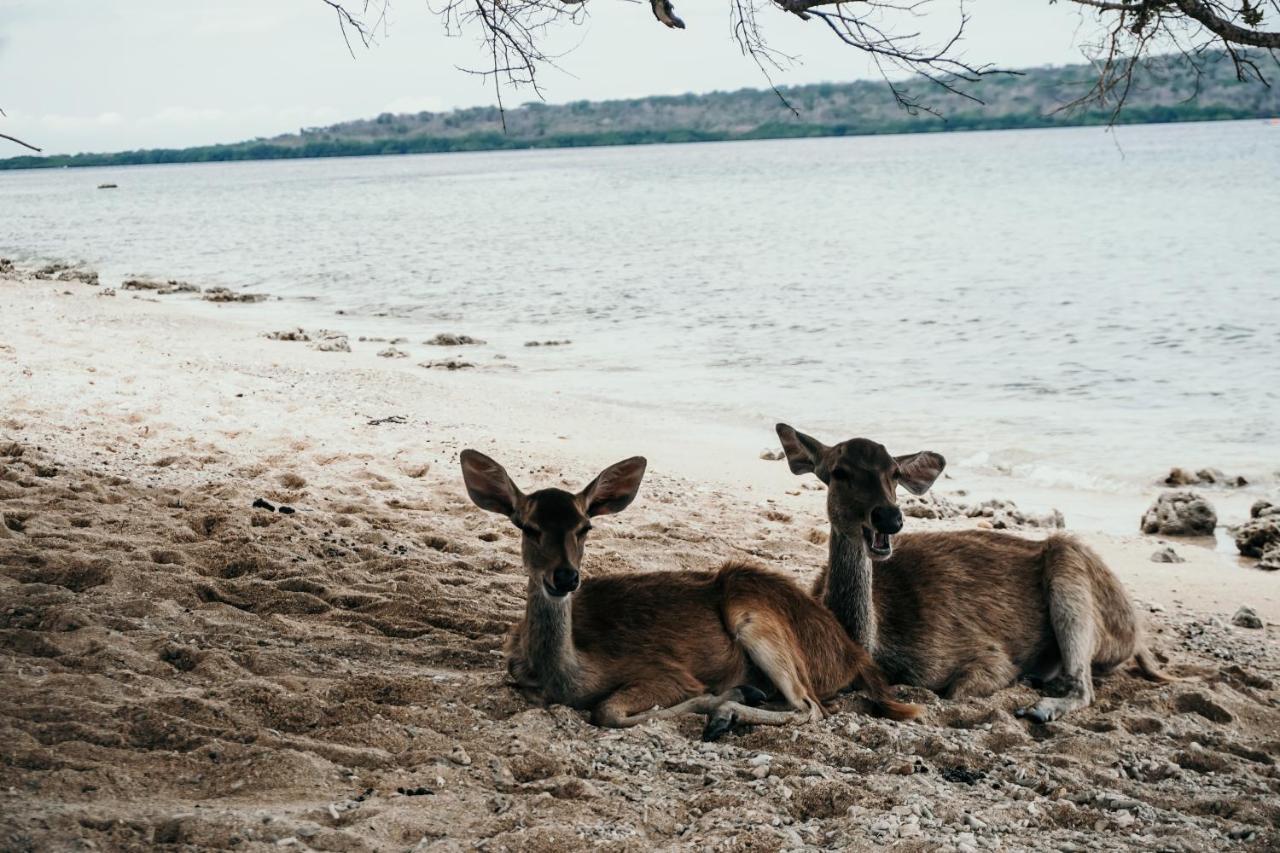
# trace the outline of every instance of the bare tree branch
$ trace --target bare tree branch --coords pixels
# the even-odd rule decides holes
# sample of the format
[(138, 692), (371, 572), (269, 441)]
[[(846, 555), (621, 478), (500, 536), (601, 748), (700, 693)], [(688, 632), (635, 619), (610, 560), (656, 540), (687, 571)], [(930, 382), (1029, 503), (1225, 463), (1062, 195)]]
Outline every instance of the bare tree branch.
[[(932, 13), (931, 0), (730, 0), (730, 35), (764, 75), (787, 108), (798, 113), (773, 82), (772, 72), (790, 66), (795, 57), (773, 47), (766, 38), (762, 12), (771, 9), (820, 23), (839, 42), (871, 58), (899, 106), (911, 113), (939, 113), (907, 89), (904, 80), (917, 79), (944, 93), (977, 101), (970, 87), (989, 74), (1009, 73), (964, 59), (960, 49), (969, 18), (961, 2), (954, 31), (935, 45), (924, 41), (911, 22)], [(1222, 55), (1232, 62), (1238, 79), (1270, 84), (1253, 54), (1243, 48), (1262, 48), (1279, 64), (1280, 32), (1261, 29), (1265, 18), (1280, 14), (1280, 0), (1042, 0), (1051, 3), (1069, 3), (1098, 20), (1102, 37), (1086, 51), (1099, 76), (1087, 93), (1064, 107), (1068, 109), (1094, 103), (1110, 106), (1114, 121), (1135, 83), (1134, 73), (1148, 65), (1151, 54), (1171, 47), (1201, 75), (1206, 57)], [(461, 69), (492, 81), (501, 111), (504, 88), (528, 86), (542, 98), (539, 70), (558, 61), (548, 45), (559, 25), (581, 25), (586, 19), (586, 0), (444, 0), (436, 11), (450, 36), (473, 34), (484, 48), (484, 67)], [(353, 32), (367, 48), (377, 27), (384, 24), (390, 0), (320, 0), (334, 11), (350, 51)], [(670, 28), (685, 28), (671, 0), (647, 0), (654, 18)]]
[[(43, 150), (22, 140), (7, 134), (0, 133), (0, 139), (4, 139), (10, 141), (34, 151), (40, 152)], [(8, 117), (4, 110), (0, 107), (0, 117)]]
[[(1206, 2), (1206, 0), (1176, 0), (1176, 6), (1184, 15), (1198, 22), (1211, 32), (1230, 44), (1273, 49), (1280, 48), (1280, 32), (1266, 32), (1237, 25), (1234, 21), (1219, 13), (1219, 9), (1225, 12), (1225, 4)], [(1261, 13), (1256, 11), (1246, 0), (1242, 0), (1240, 14), (1243, 20), (1261, 23)]]
[[(1171, 59), (1153, 56), (1171, 51), (1175, 61), (1193, 69), (1197, 80), (1205, 73), (1205, 62), (1226, 60), (1231, 62), (1238, 80), (1271, 85), (1257, 61), (1267, 55), (1279, 63), (1280, 33), (1261, 30), (1265, 15), (1258, 3), (1268, 2), (1273, 10), (1280, 11), (1277, 0), (1109, 0), (1065, 0), (1093, 15), (1103, 28), (1100, 39), (1086, 50), (1099, 75), (1089, 91), (1062, 108), (1068, 109), (1101, 104), (1111, 109), (1111, 122), (1117, 119), (1141, 72), (1154, 80)], [(1266, 49), (1264, 53), (1245, 51), (1249, 47)]]
[(379, 2), (375, 4), (378, 8), (378, 18), (371, 23), (367, 20), (370, 9), (371, 0), (362, 0), (362, 9), (357, 13), (353, 13), (339, 0), (320, 0), (334, 10), (337, 16), (339, 27), (347, 47), (353, 58), (355, 54), (349, 35), (353, 31), (366, 49), (373, 43), (374, 30), (384, 19), (386, 8), (386, 2)]
[(15, 143), (37, 152), (41, 152), (42, 149), (17, 138), (0, 132), (0, 139), (4, 139)]

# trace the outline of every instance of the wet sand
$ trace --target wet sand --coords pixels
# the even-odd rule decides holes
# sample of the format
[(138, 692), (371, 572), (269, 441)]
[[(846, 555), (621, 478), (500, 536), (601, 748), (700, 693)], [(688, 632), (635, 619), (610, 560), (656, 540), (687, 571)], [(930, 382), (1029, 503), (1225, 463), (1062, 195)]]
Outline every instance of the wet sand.
[[(0, 277), (0, 663), (0, 849), (453, 849), (882, 849), (1268, 849), (1280, 842), (1280, 730), (1277, 578), (1195, 543), (1174, 542), (1186, 564), (1150, 563), (1156, 538), (1089, 535), (1144, 607), (1171, 669), (1193, 680), (1160, 686), (1123, 672), (1099, 681), (1097, 705), (1051, 725), (1034, 728), (1010, 715), (1034, 693), (1019, 685), (984, 700), (945, 703), (923, 690), (902, 690), (929, 709), (919, 724), (875, 720), (855, 694), (820, 725), (759, 730), (703, 745), (697, 718), (619, 732), (593, 728), (578, 711), (532, 707), (507, 684), (500, 653), (503, 632), (521, 611), (524, 585), (515, 530), (467, 502), (456, 469), (457, 451), (471, 445), (503, 461), (522, 486), (580, 485), (607, 463), (640, 452), (650, 457), (650, 475), (631, 510), (596, 524), (584, 572), (709, 568), (728, 558), (751, 558), (808, 583), (824, 560), (822, 493), (757, 455), (770, 435), (532, 392), (508, 366), (446, 371), (419, 368), (438, 348), (400, 344), (412, 358), (377, 358), (385, 344), (351, 342), (351, 352), (313, 350), (306, 342), (267, 340), (261, 305), (100, 294), (102, 286)], [(1246, 603), (1268, 622), (1262, 630), (1233, 627), (1229, 618)], [(908, 519), (911, 530), (974, 524)], [(251, 507), (256, 499), (297, 510), (289, 515)]]

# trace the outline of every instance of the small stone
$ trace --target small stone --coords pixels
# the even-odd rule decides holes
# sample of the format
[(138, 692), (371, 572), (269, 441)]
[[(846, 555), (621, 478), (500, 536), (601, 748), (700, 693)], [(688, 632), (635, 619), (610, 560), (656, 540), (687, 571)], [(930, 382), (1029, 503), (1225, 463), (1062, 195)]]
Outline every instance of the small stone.
[(233, 291), (225, 287), (212, 287), (205, 290), (201, 298), (207, 301), (218, 303), (254, 303), (264, 301), (268, 298), (265, 294), (246, 293)]
[(299, 327), (298, 328), (269, 332), (262, 334), (265, 338), (273, 340), (288, 341), (296, 341), (309, 342), (311, 339), (310, 335), (303, 329)]
[(1152, 553), (1150, 559), (1152, 562), (1165, 563), (1183, 563), (1187, 561), (1181, 556), (1169, 545)]
[(431, 361), (421, 363), (419, 366), (430, 369), (442, 369), (451, 371), (474, 368), (475, 363), (454, 359), (447, 359), (443, 360)]
[(198, 287), (182, 281), (170, 280), (162, 282), (145, 279), (131, 279), (124, 281), (121, 285), (121, 289), (133, 291), (149, 291), (161, 295), (170, 295), (176, 293), (196, 293), (200, 292)]
[(452, 346), (483, 345), (486, 341), (463, 334), (445, 333), (440, 333), (422, 343), (426, 345), (443, 346)]
[(404, 358), (408, 356), (408, 353), (395, 347), (389, 347), (378, 352), (376, 356), (384, 358)]
[(1261, 558), (1268, 551), (1280, 545), (1280, 515), (1271, 514), (1257, 516), (1238, 526), (1230, 529), (1240, 553), (1245, 556)]
[(780, 449), (765, 448), (760, 451), (759, 456), (760, 459), (768, 461), (777, 461), (785, 458), (785, 452)]
[(472, 760), (468, 753), (460, 746), (454, 748), (448, 756), (451, 761), (461, 766), (468, 766), (472, 764)]
[(1211, 504), (1197, 493), (1189, 491), (1175, 491), (1160, 495), (1144, 514), (1141, 521), (1141, 529), (1143, 533), (1171, 536), (1213, 535), (1217, 522), (1217, 516)]
[(314, 342), (311, 348), (323, 352), (351, 352), (348, 337), (345, 333), (331, 330), (320, 330), (314, 333)]
[(1252, 504), (1250, 511), (1250, 518), (1259, 518), (1274, 515), (1280, 515), (1280, 505), (1276, 505), (1269, 501), (1264, 499), (1259, 499)]
[(1164, 479), (1163, 484), (1167, 486), (1214, 485), (1229, 487), (1241, 487), (1247, 485), (1248, 481), (1245, 477), (1228, 475), (1216, 468), (1206, 468), (1198, 469), (1193, 473), (1186, 469), (1174, 467)]
[(1231, 620), (1232, 624), (1239, 627), (1254, 629), (1260, 629), (1264, 627), (1264, 623), (1254, 610), (1247, 606), (1241, 606), (1235, 613)]

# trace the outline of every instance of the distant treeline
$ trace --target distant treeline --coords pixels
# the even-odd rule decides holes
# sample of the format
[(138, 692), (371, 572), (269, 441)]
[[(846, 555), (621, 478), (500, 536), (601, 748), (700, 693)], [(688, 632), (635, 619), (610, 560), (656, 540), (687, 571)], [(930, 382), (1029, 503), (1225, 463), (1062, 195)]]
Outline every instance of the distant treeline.
[[(254, 141), (200, 147), (38, 157), (24, 156), (0, 160), (0, 169), (47, 168), (357, 156), (539, 148), (554, 148), (1096, 125), (1112, 121), (1112, 111), (1099, 109), (1058, 112), (1057, 108), (1089, 87), (1090, 66), (1028, 69), (1023, 74), (985, 78), (975, 90), (984, 105), (953, 99), (933, 103), (945, 116), (911, 115), (898, 108), (881, 83), (820, 84), (782, 89), (784, 96), (800, 112), (797, 118), (772, 91), (749, 89), (729, 92), (555, 105), (533, 103), (508, 111), (504, 118), (495, 108), (484, 107), (441, 113), (393, 114)], [(1116, 123), (1156, 123), (1280, 117), (1280, 90), (1237, 81), (1226, 63), (1217, 63), (1197, 83), (1189, 69), (1147, 75), (1132, 92)]]

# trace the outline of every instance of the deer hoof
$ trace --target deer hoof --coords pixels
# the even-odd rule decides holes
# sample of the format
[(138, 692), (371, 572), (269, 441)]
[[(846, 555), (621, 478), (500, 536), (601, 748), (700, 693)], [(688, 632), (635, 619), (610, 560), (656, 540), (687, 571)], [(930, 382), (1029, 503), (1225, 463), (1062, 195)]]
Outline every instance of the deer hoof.
[(707, 742), (716, 741), (732, 728), (737, 722), (736, 714), (731, 711), (716, 711), (709, 717), (702, 734), (702, 741)]
[(1056, 716), (1052, 708), (1044, 707), (1041, 703), (1034, 706), (1019, 709), (1014, 712), (1016, 717), (1028, 719), (1034, 723), (1042, 725), (1052, 721)]
[(755, 687), (748, 685), (744, 685), (738, 688), (742, 696), (741, 703), (750, 707), (758, 707), (768, 700), (768, 695), (763, 691)]

